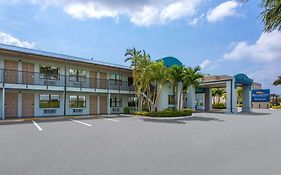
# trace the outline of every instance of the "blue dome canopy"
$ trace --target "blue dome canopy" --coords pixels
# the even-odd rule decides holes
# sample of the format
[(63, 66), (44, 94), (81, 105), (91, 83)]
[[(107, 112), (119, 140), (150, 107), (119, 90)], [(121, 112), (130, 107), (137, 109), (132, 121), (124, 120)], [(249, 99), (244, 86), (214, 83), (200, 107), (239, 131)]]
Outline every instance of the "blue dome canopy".
[(170, 57), (165, 57), (161, 59), (160, 59), (156, 61), (163, 60), (164, 64), (166, 67), (170, 67), (174, 65), (181, 66), (183, 66), (182, 62), (177, 59), (177, 58), (169, 56)]

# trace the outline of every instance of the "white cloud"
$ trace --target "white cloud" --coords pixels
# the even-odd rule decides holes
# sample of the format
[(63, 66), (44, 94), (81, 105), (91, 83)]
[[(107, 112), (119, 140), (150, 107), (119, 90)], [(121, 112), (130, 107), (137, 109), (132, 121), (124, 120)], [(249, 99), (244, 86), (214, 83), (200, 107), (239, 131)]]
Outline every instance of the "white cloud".
[(198, 17), (193, 18), (188, 24), (191, 26), (196, 26), (203, 22), (205, 15), (204, 13), (202, 14)]
[[(131, 0), (28, 0), (29, 2), (45, 7), (51, 6), (55, 6), (61, 8), (67, 14), (75, 18), (80, 20), (93, 19), (110, 18), (117, 19), (122, 16), (127, 16), (131, 22), (136, 25), (143, 26), (149, 26), (155, 24), (166, 24), (171, 21), (177, 20), (182, 18), (186, 18), (193, 17), (196, 13), (198, 8), (204, 0), (137, 0), (139, 1)], [(23, 0), (16, 0), (19, 1), (25, 1)]]
[(220, 21), (227, 17), (231, 16), (235, 16), (238, 15), (236, 10), (241, 4), (238, 2), (234, 0), (230, 0), (232, 1), (227, 1), (223, 3), (222, 3), (213, 9), (209, 10), (208, 14), (207, 15), (207, 20), (210, 22), (215, 22)]
[(0, 32), (0, 43), (4, 44), (17, 46), (21, 47), (30, 48), (34, 48), (35, 44), (36, 43), (32, 42), (22, 41), (15, 37), (11, 35), (6, 33)]
[(278, 76), (281, 76), (280, 68), (281, 64), (281, 63), (275, 63), (277, 64), (272, 63), (271, 64), (263, 65), (261, 65), (253, 70), (246, 72), (249, 77), (253, 78), (255, 82), (262, 83), (263, 88), (265, 89), (270, 88), (273, 93), (277, 93), (280, 94), (280, 88), (273, 85), (274, 80), (277, 79)]
[(277, 31), (274, 31), (270, 33), (262, 33), (258, 40), (253, 44), (251, 45), (244, 41), (236, 44), (232, 51), (224, 55), (225, 60), (226, 59), (231, 59), (235, 60), (242, 59), (251, 59), (255, 61), (262, 62), (267, 62), (277, 60), (281, 60), (281, 33)]
[(211, 65), (211, 61), (209, 59), (205, 59), (200, 65), (201, 69), (204, 70), (205, 69)]

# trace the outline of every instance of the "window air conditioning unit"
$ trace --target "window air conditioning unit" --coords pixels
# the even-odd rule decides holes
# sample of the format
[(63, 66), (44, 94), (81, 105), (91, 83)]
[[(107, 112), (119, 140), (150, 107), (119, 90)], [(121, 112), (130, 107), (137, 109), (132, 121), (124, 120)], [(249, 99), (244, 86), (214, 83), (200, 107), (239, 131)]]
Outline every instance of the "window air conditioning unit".
[(73, 109), (73, 113), (82, 113), (83, 111), (83, 109)]
[(55, 114), (56, 113), (56, 109), (44, 109), (44, 114)]

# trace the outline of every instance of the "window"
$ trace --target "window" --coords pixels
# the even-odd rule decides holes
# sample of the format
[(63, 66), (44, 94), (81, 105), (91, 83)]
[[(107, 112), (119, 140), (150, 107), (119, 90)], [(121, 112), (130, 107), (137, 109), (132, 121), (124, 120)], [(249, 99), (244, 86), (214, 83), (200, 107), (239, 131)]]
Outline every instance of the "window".
[(117, 85), (122, 84), (122, 76), (118, 74), (111, 74), (110, 76), (110, 80), (111, 84), (113, 84)]
[(110, 100), (110, 107), (122, 107), (122, 97), (111, 97)]
[(55, 67), (45, 66), (40, 66), (40, 78), (43, 79), (59, 80), (59, 68)]
[(137, 101), (137, 97), (129, 97), (128, 100), (128, 107), (136, 107)]
[(86, 106), (86, 96), (76, 95), (70, 95), (70, 108), (85, 108)]
[(170, 105), (174, 105), (175, 103), (175, 96), (173, 95), (168, 95), (168, 104)]
[(59, 95), (45, 94), (41, 94), (39, 98), (40, 99), (39, 106), (41, 108), (59, 108), (60, 106), (60, 100)]
[(83, 70), (70, 69), (69, 72), (69, 79), (70, 81), (79, 82), (77, 81), (82, 82), (86, 80), (86, 72), (87, 71)]

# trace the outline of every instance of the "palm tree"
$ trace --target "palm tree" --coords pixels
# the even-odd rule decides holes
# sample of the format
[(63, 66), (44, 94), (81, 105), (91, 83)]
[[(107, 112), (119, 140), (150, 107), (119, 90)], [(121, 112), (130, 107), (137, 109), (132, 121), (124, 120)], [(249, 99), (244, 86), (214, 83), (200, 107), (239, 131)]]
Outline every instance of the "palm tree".
[[(183, 81), (183, 77), (184, 67), (182, 66), (174, 65), (168, 69), (168, 74), (167, 78), (168, 82), (172, 88), (173, 89), (174, 97), (174, 101), (176, 102), (175, 106), (177, 110), (181, 109), (181, 104), (180, 106), (182, 99), (182, 89), (183, 88), (179, 87), (180, 83)], [(179, 93), (179, 97), (178, 99), (178, 95)], [(181, 90), (180, 91), (180, 92), (177, 91)]]
[(150, 84), (154, 84), (153, 83), (157, 86), (156, 87), (151, 96), (151, 100), (152, 102), (151, 107), (151, 111), (155, 111), (157, 108), (158, 103), (160, 95), (161, 90), (164, 84), (167, 80), (167, 76), (168, 70), (165, 66), (163, 61), (156, 61), (158, 62), (153, 62), (148, 69), (150, 70), (150, 74), (149, 76), (151, 81)]
[(125, 62), (130, 61), (132, 61), (131, 65), (133, 66), (140, 57), (141, 55), (141, 51), (137, 50), (134, 48), (130, 49), (127, 49), (125, 55)]
[(241, 103), (242, 105), (242, 89), (243, 91), (242, 87), (237, 87), (237, 98), (239, 106)]
[(200, 73), (201, 68), (199, 67), (201, 66), (196, 66), (198, 67), (192, 68), (193, 67), (184, 68), (183, 77), (184, 91), (186, 94), (186, 96), (190, 87), (194, 87), (195, 88), (199, 86), (201, 81), (204, 76), (204, 75)]
[(262, 17), (262, 21), (263, 21), (265, 25), (264, 30), (265, 31), (269, 32), (274, 30), (277, 29), (280, 31), (281, 29), (281, 1), (279, 0), (262, 0), (261, 5), (262, 9), (263, 7), (263, 12), (261, 13)]
[(223, 88), (217, 88), (216, 93), (217, 98), (218, 96), (218, 105), (220, 102), (221, 97), (225, 94), (225, 92)]
[(281, 85), (281, 76), (278, 76), (278, 80), (277, 78), (273, 83), (273, 85), (278, 86), (276, 85)]
[(151, 60), (149, 55), (143, 50), (144, 51), (135, 50), (137, 49), (133, 48), (131, 49), (127, 49), (125, 55), (125, 62), (127, 61), (131, 61), (131, 66), (133, 74), (133, 84), (135, 88), (136, 93), (138, 98), (138, 110), (142, 110), (143, 100), (144, 100), (142, 94), (141, 96), (141, 92), (143, 92), (146, 86), (143, 81), (142, 78), (143, 71), (142, 69), (146, 67), (150, 64)]

